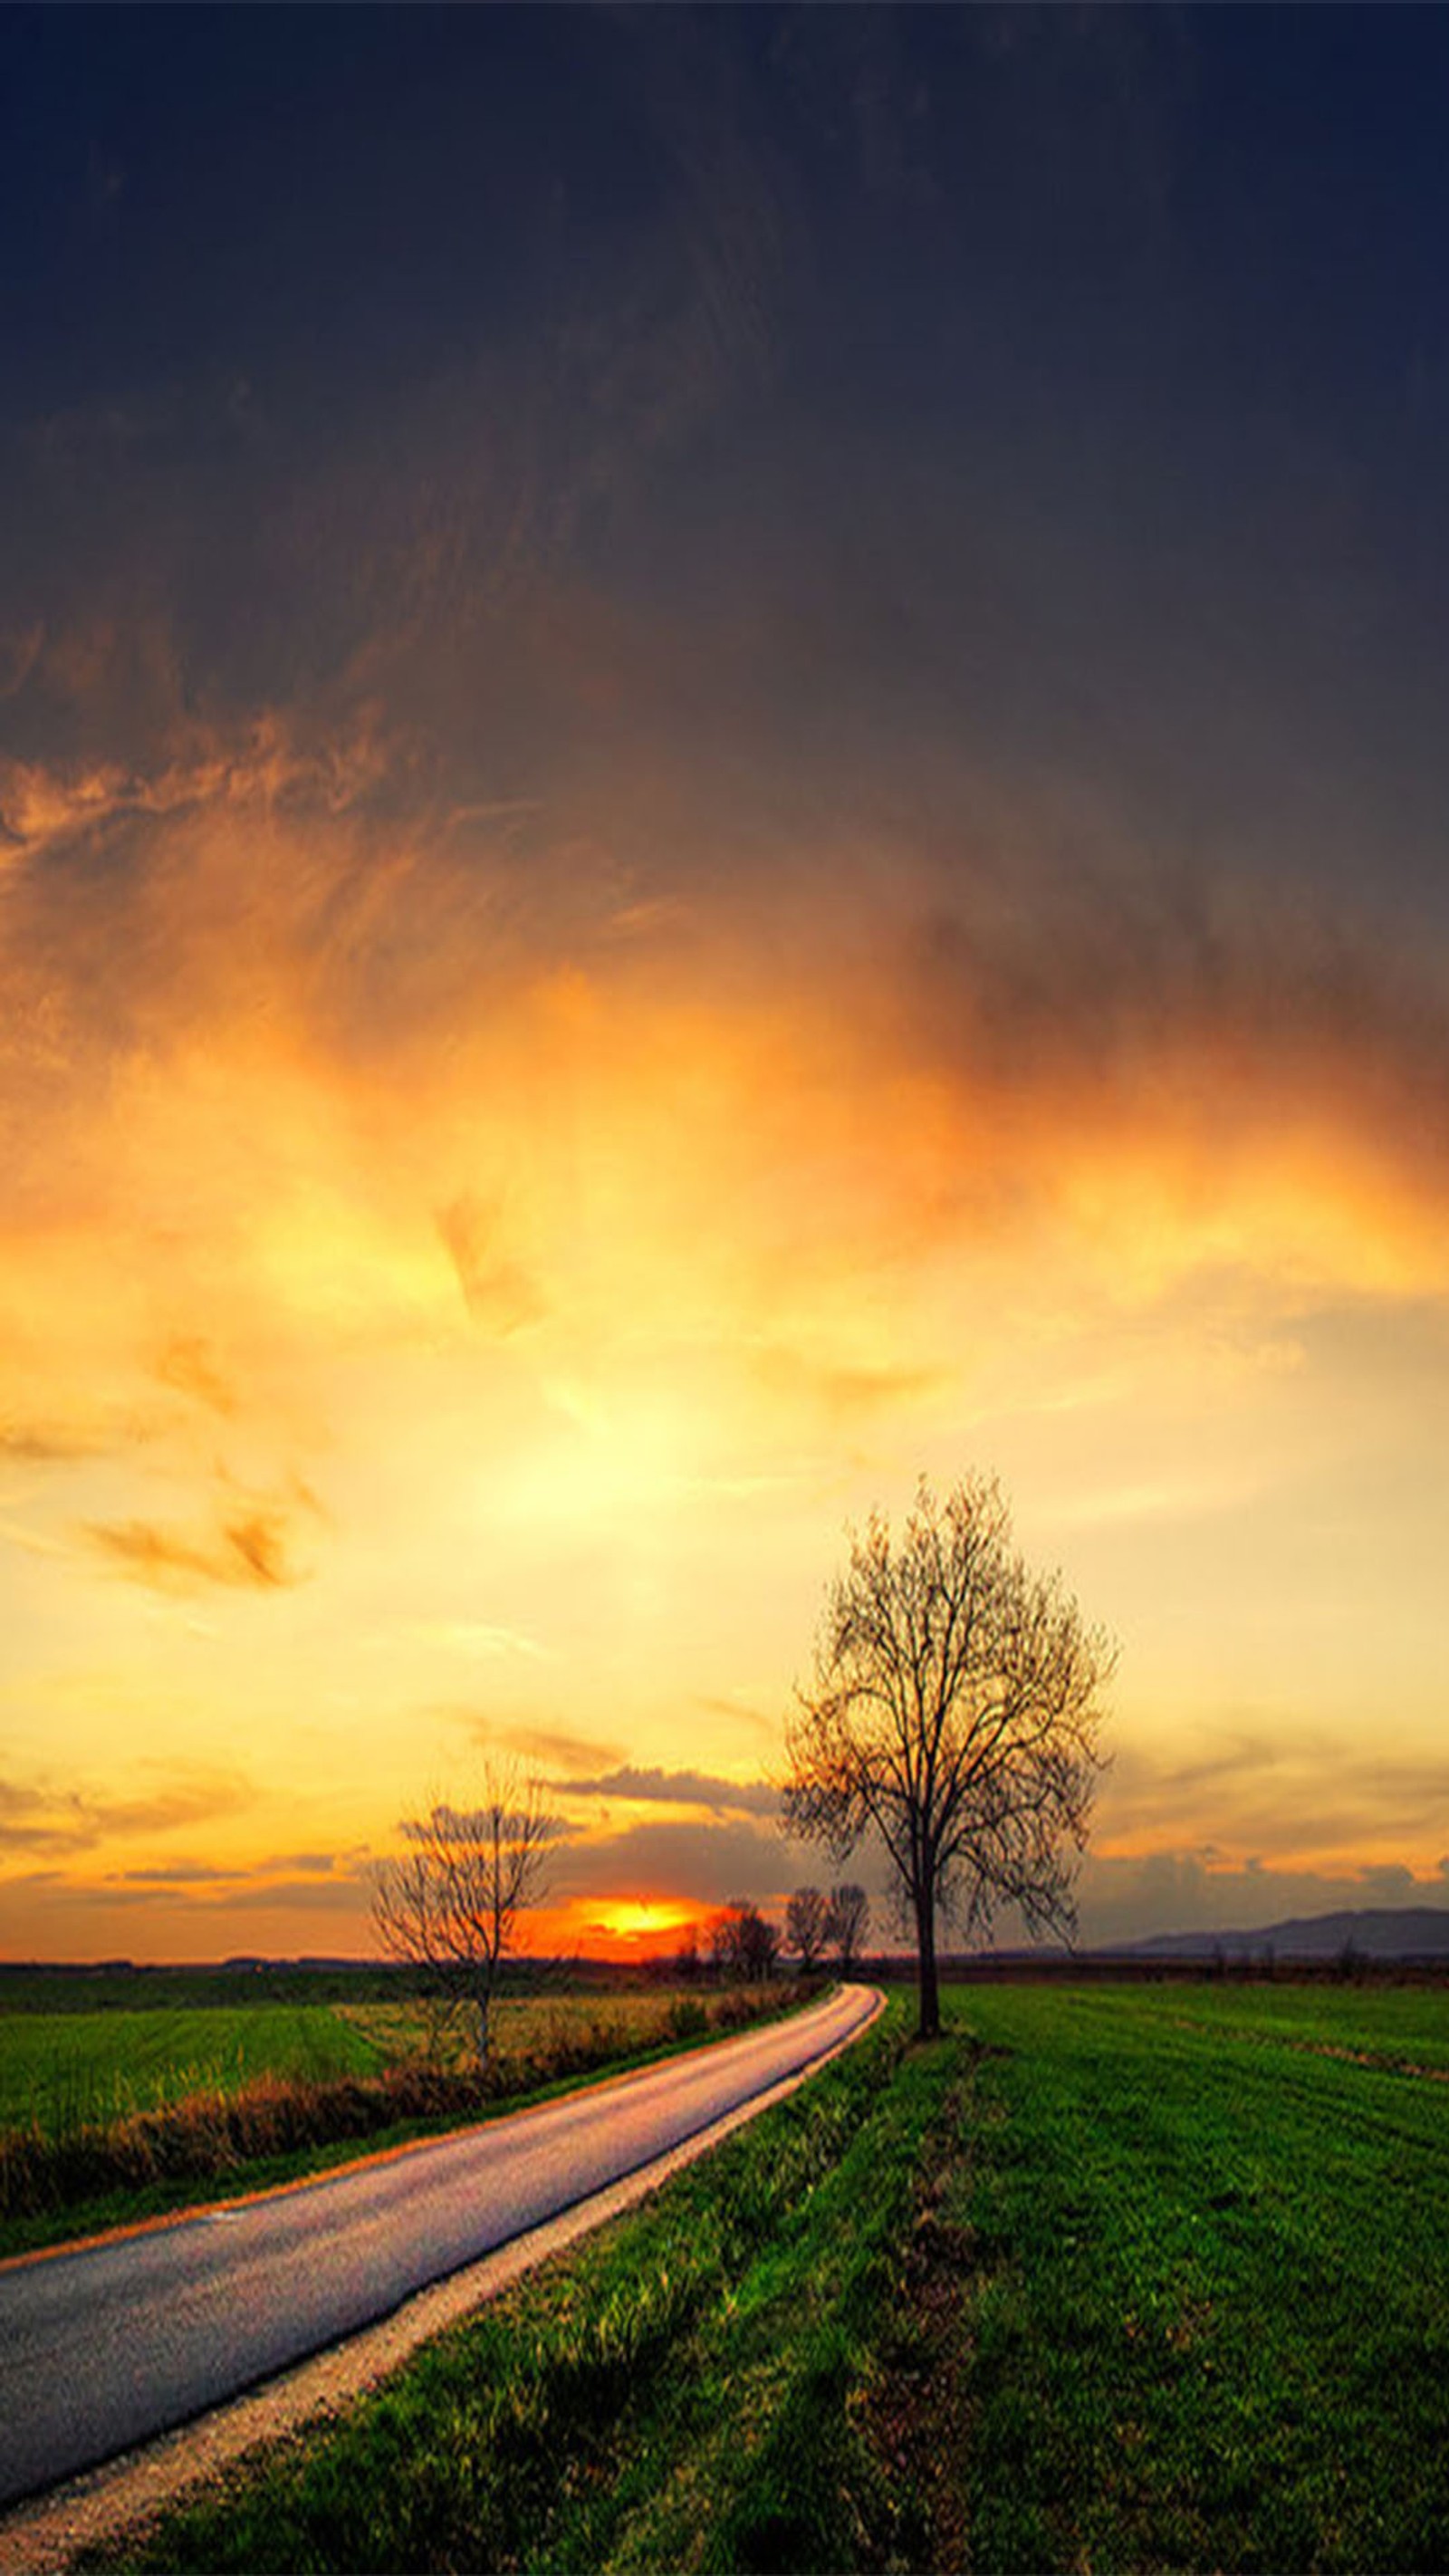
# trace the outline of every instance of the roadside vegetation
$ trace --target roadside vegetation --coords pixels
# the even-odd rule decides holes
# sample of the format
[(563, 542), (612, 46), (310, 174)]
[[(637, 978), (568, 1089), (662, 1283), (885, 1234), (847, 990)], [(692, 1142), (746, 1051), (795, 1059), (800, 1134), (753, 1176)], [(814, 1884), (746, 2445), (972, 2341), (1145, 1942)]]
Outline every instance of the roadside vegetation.
[(715, 2037), (786, 2010), (819, 1991), (819, 1983), (679, 1991), (661, 1987), (526, 1995), (500, 2002), (486, 2076), (454, 2032), (442, 2047), (427, 2004), (393, 1990), (357, 2003), (256, 2003), (0, 2013), (0, 2257), (166, 2212), (194, 2200), (265, 2188), (351, 2156), (464, 2122), (567, 2083)]
[(631, 2214), (446, 2336), (341, 2422), (294, 2438), (156, 2531), (123, 2563), (154, 2568), (846, 2569), (1441, 2568), (1449, 2561), (1449, 2085), (1449, 1991), (1241, 1987), (948, 1987), (942, 2041), (913, 2042), (903, 1997), (860, 2045)]

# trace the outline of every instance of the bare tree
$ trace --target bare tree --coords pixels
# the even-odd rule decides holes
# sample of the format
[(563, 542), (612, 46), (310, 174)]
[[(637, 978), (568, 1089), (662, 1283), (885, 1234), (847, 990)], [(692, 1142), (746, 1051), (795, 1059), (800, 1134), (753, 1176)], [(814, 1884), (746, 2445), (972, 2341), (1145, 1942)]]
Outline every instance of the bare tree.
[(987, 1925), (1001, 1902), (1015, 1904), (1032, 1932), (1070, 1933), (1076, 1921), (1070, 1893), (1099, 1768), (1100, 1692), (1115, 1666), (1115, 1649), (1102, 1630), (1088, 1629), (1057, 1576), (1033, 1577), (1013, 1547), (1008, 1507), (993, 1479), (970, 1476), (939, 1502), (924, 1478), (898, 1544), (883, 1513), (873, 1512), (863, 1532), (852, 1532), (848, 1567), (832, 1584), (817, 1640), (813, 1692), (800, 1694), (787, 1739), (790, 1770), (782, 1798), (786, 1829), (823, 1843), (841, 1860), (871, 1826), (886, 1847), (917, 1942), (921, 2035), (940, 2030), (935, 1934), (939, 1912), (961, 1910), (969, 1931)]
[(818, 1886), (809, 1885), (796, 1889), (788, 1899), (783, 1945), (785, 1949), (798, 1954), (802, 1972), (808, 1974), (821, 1956), (828, 1937), (828, 1903)]
[(825, 1935), (826, 1944), (836, 1949), (842, 1976), (848, 1977), (864, 1945), (870, 1918), (870, 1901), (864, 1888), (854, 1882), (844, 1882), (831, 1890), (827, 1912)]
[(539, 1782), (519, 1782), (512, 1772), (489, 1770), (484, 1777), (482, 1803), (466, 1809), (436, 1803), (427, 1815), (399, 1823), (406, 1849), (377, 1866), (372, 1911), (379, 1942), (389, 1956), (425, 1968), (434, 1993), (450, 2015), (473, 2014), (480, 2067), (488, 2065), (491, 2008), (502, 1960), (517, 1946), (520, 1914), (541, 1895), (548, 1847), (560, 1828), (546, 1810)]

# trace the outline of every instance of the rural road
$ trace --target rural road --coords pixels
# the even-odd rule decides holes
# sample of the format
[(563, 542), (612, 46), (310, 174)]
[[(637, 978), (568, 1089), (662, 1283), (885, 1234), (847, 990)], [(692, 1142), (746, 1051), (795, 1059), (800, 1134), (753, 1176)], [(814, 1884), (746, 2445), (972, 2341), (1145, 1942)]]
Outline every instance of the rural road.
[(643, 2166), (841, 2045), (871, 2017), (876, 1999), (867, 1988), (846, 1987), (791, 2018), (560, 2099), (245, 2202), (208, 2208), (143, 2230), (0, 2265), (0, 2505), (28, 2496), (193, 2417), (392, 2311), (414, 2293)]

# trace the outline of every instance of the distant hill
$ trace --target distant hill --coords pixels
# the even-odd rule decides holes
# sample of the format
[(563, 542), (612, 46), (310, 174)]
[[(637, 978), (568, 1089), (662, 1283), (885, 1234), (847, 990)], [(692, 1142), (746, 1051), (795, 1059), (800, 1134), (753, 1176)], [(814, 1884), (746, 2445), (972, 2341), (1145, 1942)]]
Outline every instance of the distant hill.
[(1276, 1961), (1317, 1961), (1337, 1959), (1349, 1951), (1366, 1960), (1449, 1960), (1449, 1907), (1419, 1906), (1338, 1911), (1308, 1918), (1292, 1918), (1251, 1930), (1195, 1931), (1150, 1936), (1136, 1942), (1104, 1945), (1094, 1955), (1125, 1958), (1260, 1960), (1270, 1951)]

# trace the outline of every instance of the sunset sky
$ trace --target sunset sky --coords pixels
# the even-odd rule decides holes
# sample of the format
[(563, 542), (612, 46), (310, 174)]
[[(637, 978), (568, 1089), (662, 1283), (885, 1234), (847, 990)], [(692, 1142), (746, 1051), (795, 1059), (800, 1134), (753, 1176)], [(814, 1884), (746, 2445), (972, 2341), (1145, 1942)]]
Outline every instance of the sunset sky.
[(1023, 1547), (1120, 1640), (1104, 1781), (1080, 1901), (1086, 1939), (1449, 1895), (1449, 156), (1449, 16), (1432, 12), (1428, 11), (7, 10), (0, 17), (0, 1223), (0, 1953), (168, 1958), (366, 1950), (368, 1869), (403, 1817), (502, 1756), (540, 1773), (563, 1820), (543, 1946), (659, 1934), (736, 1893), (770, 1904), (829, 1865), (775, 1831), (783, 1724), (850, 1521), (977, 1467), (1000, 1474)]

